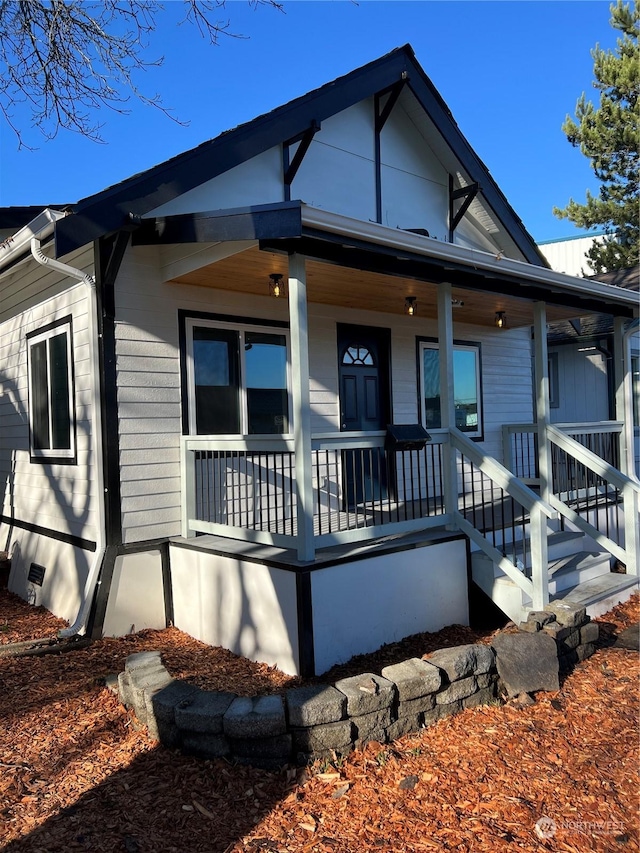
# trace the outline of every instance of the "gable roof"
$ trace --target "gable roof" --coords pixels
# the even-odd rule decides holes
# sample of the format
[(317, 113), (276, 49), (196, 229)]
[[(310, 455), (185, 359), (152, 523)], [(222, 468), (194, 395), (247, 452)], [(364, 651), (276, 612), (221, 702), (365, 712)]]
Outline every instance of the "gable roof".
[(371, 96), (386, 92), (402, 81), (410, 90), (471, 182), (480, 184), (479, 193), (493, 214), (501, 223), (529, 263), (548, 268), (546, 260), (482, 162), (461, 132), (445, 102), (419, 64), (410, 45), (406, 45), (274, 110), (92, 196), (86, 198), (71, 207), (74, 212), (56, 225), (56, 254), (63, 255), (104, 235), (132, 225), (131, 217), (137, 218), (197, 186), (275, 146), (298, 137), (315, 122), (320, 122)]

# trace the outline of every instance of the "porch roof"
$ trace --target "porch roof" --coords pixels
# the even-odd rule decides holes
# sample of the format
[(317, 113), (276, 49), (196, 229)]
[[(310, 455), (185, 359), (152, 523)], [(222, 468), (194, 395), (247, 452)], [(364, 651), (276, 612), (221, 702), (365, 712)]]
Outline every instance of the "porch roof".
[[(623, 288), (590, 279), (578, 278), (535, 265), (456, 245), (414, 233), (354, 219), (315, 208), (300, 201), (268, 205), (141, 219), (133, 237), (133, 245), (159, 245), (236, 243), (238, 252), (257, 246), (262, 253), (301, 254), (313, 260), (332, 264), (343, 268), (403, 279), (409, 282), (450, 282), (458, 291), (490, 293), (509, 300), (544, 301), (561, 309), (556, 318), (575, 316), (592, 312), (603, 312), (631, 318), (638, 309), (638, 296)], [(266, 256), (260, 273), (264, 278), (273, 268)], [(185, 283), (204, 283), (185, 274), (175, 279)], [(216, 277), (219, 281), (220, 261), (216, 265)], [(226, 263), (238, 264), (238, 260), (227, 258)]]

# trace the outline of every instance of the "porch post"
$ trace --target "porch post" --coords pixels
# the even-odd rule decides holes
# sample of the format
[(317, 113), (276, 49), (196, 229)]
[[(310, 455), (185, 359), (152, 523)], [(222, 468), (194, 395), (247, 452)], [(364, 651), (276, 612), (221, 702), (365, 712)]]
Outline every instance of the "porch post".
[(628, 341), (624, 337), (625, 318), (615, 317), (614, 322), (614, 378), (615, 400), (615, 418), (623, 423), (619, 441), (619, 457), (620, 470), (628, 476), (634, 476), (634, 455), (633, 421), (631, 385), (631, 374)]
[[(440, 401), (441, 427), (447, 431), (455, 425), (455, 402), (453, 388), (453, 335), (452, 288), (451, 283), (443, 282), (438, 285), (438, 329), (440, 380)], [(456, 454), (449, 439), (443, 446), (443, 482), (445, 511), (452, 516), (458, 507), (458, 492)]]
[(550, 419), (547, 335), (546, 306), (545, 302), (535, 302), (534, 307), (534, 355), (536, 394), (536, 415), (538, 442), (538, 461), (541, 498), (547, 503), (552, 488), (550, 451), (548, 442), (547, 429)]
[[(550, 417), (546, 306), (545, 302), (534, 302), (534, 362), (536, 393), (536, 416), (538, 443), (538, 464), (540, 484), (540, 493), (542, 500), (548, 503), (552, 490), (552, 474), (550, 448), (547, 429)], [(530, 524), (532, 571), (532, 580), (534, 589), (533, 604), (536, 609), (543, 609), (549, 603), (548, 574), (548, 553), (547, 520), (538, 509), (531, 513)]]
[(308, 326), (305, 260), (304, 256), (292, 253), (289, 257), (289, 302), (292, 368), (292, 403), (297, 501), (297, 547), (298, 559), (311, 562), (315, 556), (313, 516), (313, 491), (312, 468), (309, 357), (308, 350)]

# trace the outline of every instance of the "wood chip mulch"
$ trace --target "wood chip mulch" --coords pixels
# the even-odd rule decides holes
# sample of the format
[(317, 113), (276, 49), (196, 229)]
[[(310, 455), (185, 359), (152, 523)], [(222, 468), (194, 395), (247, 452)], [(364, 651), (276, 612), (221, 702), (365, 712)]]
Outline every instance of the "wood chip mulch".
[[(276, 774), (217, 761), (203, 762), (157, 746), (103, 686), (104, 675), (121, 670), (128, 653), (159, 647), (170, 671), (197, 680), (206, 669), (205, 684), (247, 693), (283, 690), (293, 680), (279, 672), (203, 646), (175, 629), (101, 641), (68, 654), (24, 658), (0, 657), (0, 842), (7, 853), (67, 853), (72, 850), (99, 853), (349, 853), (443, 851), (490, 853), (558, 851), (562, 853), (638, 851), (639, 662), (637, 653), (611, 647), (612, 637), (640, 618), (640, 600), (637, 595), (602, 618), (603, 640), (594, 656), (577, 667), (555, 694), (538, 694), (536, 704), (523, 709), (496, 705), (469, 710), (389, 745), (371, 744), (342, 761), (319, 763), (305, 770), (286, 769)], [(0, 590), (0, 644), (53, 636), (64, 623)], [(393, 650), (386, 646), (377, 662), (390, 660)]]

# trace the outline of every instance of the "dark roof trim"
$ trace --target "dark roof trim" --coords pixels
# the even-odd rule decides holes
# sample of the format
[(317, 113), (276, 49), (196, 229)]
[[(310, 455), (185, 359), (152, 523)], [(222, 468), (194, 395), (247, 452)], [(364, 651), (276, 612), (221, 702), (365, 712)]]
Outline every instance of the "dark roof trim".
[(251, 240), (263, 240), (286, 237), (296, 237), (302, 234), (301, 202), (292, 202), (194, 214), (186, 214), (142, 220), (140, 226), (133, 234), (132, 246), (146, 245), (173, 244), (203, 242), (217, 242)]
[(418, 63), (411, 45), (406, 45), (346, 75), (197, 147), (79, 202), (75, 207), (75, 215), (67, 217), (56, 229), (56, 254), (61, 256), (99, 237), (125, 227), (131, 214), (141, 216), (197, 186), (279, 144), (300, 135), (313, 123), (323, 120), (404, 80), (437, 127), (466, 172), (483, 187), (483, 196), (514, 240), (529, 263), (547, 267), (547, 262), (483, 164), (458, 128), (446, 104)]

